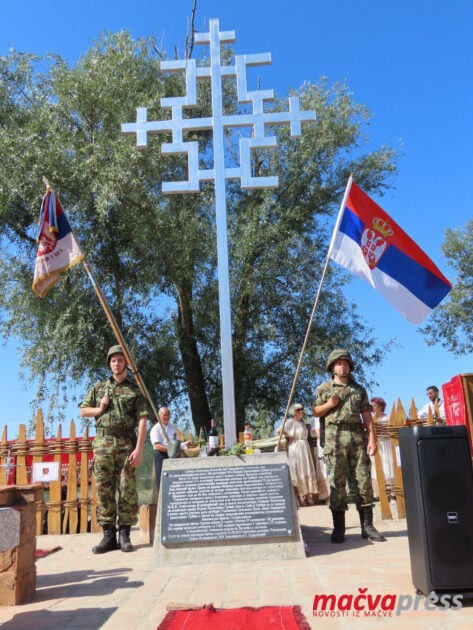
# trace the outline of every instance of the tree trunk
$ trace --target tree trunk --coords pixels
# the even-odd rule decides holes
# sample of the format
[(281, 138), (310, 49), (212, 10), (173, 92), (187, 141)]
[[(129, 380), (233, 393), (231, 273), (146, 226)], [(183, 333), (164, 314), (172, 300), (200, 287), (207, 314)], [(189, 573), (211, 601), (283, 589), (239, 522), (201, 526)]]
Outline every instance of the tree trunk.
[(194, 333), (192, 306), (192, 289), (190, 285), (175, 285), (178, 296), (178, 339), (181, 356), (183, 363), (187, 388), (195, 431), (198, 435), (201, 426), (209, 430), (211, 417), (205, 385), (201, 362)]
[(245, 416), (247, 402), (247, 389), (246, 384), (244, 381), (245, 375), (242, 369), (244, 369), (244, 362), (236, 361), (234, 365), (235, 393), (235, 403), (236, 423), (237, 439), (239, 431), (243, 433), (246, 421)]
[(234, 318), (234, 340), (233, 347), (235, 404), (237, 437), (239, 432), (244, 431), (246, 406), (248, 401), (248, 388), (246, 378), (247, 377), (245, 368), (246, 364), (245, 357), (245, 349), (247, 334), (249, 314), (249, 301), (247, 295), (240, 295), (237, 306)]
[[(244, 267), (241, 273), (239, 285), (239, 290), (233, 322), (233, 340), (234, 383), (237, 432), (243, 432), (246, 421), (246, 408), (251, 388), (248, 382), (246, 350), (250, 318), (250, 310), (254, 291), (253, 276), (255, 264), (258, 256), (256, 249), (252, 248), (248, 253), (244, 262)], [(259, 219), (252, 224), (252, 242), (257, 242)]]

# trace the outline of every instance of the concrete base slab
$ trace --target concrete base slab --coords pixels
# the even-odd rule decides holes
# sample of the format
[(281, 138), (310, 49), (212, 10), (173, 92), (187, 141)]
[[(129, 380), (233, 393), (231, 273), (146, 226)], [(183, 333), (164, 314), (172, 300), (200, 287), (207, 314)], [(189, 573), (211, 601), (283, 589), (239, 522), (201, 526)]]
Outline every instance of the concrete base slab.
[[(265, 560), (298, 559), (305, 558), (305, 553), (298, 516), (296, 501), (288, 473), (287, 478), (287, 491), (289, 492), (292, 515), (291, 535), (259, 538), (248, 538), (241, 540), (216, 540), (163, 544), (161, 533), (162, 533), (163, 508), (162, 501), (163, 492), (159, 493), (152, 559), (155, 566), (174, 566), (186, 564), (204, 564), (210, 562), (240, 562)], [(214, 457), (185, 459), (168, 459), (164, 461), (163, 476), (170, 471), (201, 469), (233, 468), (243, 466), (265, 466), (277, 464), (287, 466), (287, 453), (269, 453), (255, 455)], [(218, 517), (218, 507), (214, 516)], [(164, 505), (165, 511), (169, 507)]]

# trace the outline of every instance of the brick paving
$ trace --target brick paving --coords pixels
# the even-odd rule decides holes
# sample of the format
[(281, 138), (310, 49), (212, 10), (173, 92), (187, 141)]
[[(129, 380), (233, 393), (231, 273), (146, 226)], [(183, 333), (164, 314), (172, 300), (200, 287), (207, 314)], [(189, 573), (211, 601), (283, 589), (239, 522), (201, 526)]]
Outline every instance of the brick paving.
[[(422, 604), (417, 611), (406, 611), (388, 618), (357, 618), (352, 616), (321, 618), (312, 616), (314, 594), (358, 596), (360, 587), (373, 596), (390, 594), (415, 596), (411, 580), (407, 535), (405, 520), (377, 521), (376, 526), (389, 538), (387, 543), (371, 543), (361, 539), (357, 512), (352, 506), (347, 515), (347, 541), (342, 545), (330, 544), (330, 512), (326, 506), (302, 508), (299, 513), (303, 536), (308, 546), (306, 559), (224, 563), (210, 562), (206, 564), (159, 568), (151, 564), (151, 546), (142, 542), (137, 528), (132, 531), (132, 539), (137, 551), (125, 554), (117, 550), (97, 557), (90, 550), (101, 536), (94, 534), (38, 537), (37, 548), (47, 549), (60, 545), (62, 550), (37, 560), (37, 590), (33, 599), (17, 606), (0, 607), (0, 625), (1, 629), (94, 630), (155, 630), (166, 614), (166, 604), (173, 602), (204, 605), (212, 602), (215, 607), (261, 606), (266, 605), (300, 605), (312, 628), (353, 628), (452, 629), (473, 628), (473, 607), (465, 607), (458, 611), (426, 611)], [(209, 553), (218, 554), (213, 548)]]

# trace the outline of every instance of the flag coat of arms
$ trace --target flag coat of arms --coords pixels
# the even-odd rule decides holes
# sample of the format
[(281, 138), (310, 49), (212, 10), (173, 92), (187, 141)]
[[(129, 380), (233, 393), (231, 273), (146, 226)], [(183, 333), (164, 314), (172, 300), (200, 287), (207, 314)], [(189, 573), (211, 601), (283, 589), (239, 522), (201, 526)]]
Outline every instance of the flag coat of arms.
[(51, 288), (59, 282), (61, 273), (83, 260), (84, 256), (65, 214), (57, 197), (53, 190), (48, 189), (43, 197), (40, 214), (40, 229), (36, 241), (39, 245), (36, 260), (33, 284), (33, 289), (39, 297), (44, 297)]
[(412, 239), (367, 195), (353, 183), (351, 183), (338, 226), (335, 230), (331, 245), (330, 258), (373, 286), (381, 295), (409, 321), (414, 324), (420, 324), (431, 311), (450, 291), (451, 285), (432, 261)]

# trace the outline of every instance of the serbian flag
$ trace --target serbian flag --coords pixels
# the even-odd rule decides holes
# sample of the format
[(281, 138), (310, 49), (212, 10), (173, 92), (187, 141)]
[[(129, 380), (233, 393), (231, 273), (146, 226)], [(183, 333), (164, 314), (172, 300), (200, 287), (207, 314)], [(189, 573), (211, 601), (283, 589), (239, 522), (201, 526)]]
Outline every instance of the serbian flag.
[(329, 250), (330, 258), (373, 286), (385, 299), (409, 321), (414, 324), (421, 324), (425, 318), (441, 301), (451, 289), (451, 285), (432, 261), (406, 233), (392, 220), (390, 216), (359, 188), (350, 179)]
[(32, 288), (39, 297), (44, 297), (51, 288), (59, 282), (61, 273), (83, 260), (84, 256), (58, 199), (54, 191), (48, 188), (42, 200), (40, 215), (40, 229), (36, 241), (39, 245), (36, 261), (33, 284)]

